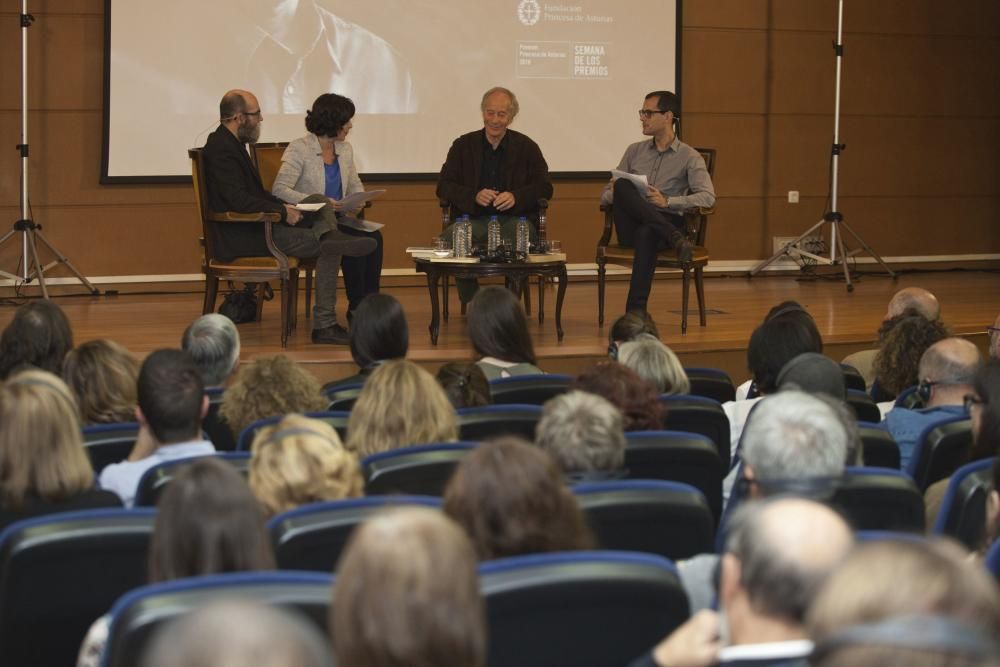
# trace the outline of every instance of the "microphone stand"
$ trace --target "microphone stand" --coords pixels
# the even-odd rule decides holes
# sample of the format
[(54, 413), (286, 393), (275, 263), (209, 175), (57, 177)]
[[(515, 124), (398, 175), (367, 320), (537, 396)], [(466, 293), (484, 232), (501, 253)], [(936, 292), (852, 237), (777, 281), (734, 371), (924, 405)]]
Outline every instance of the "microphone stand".
[[(13, 281), (16, 287), (19, 282), (26, 284), (37, 278), (43, 298), (49, 298), (44, 276), (44, 272), (60, 264), (64, 264), (88, 290), (93, 295), (99, 295), (100, 291), (75, 268), (68, 258), (56, 249), (41, 232), (42, 227), (30, 218), (29, 182), (28, 105), (28, 31), (35, 19), (28, 11), (27, 0), (22, 0), (22, 10), (20, 15), (21, 37), (21, 141), (17, 146), (21, 161), (20, 218), (14, 223), (13, 228), (0, 239), (0, 246), (17, 234), (21, 234), (21, 276), (0, 269), (0, 275)], [(56, 258), (44, 266), (40, 262), (37, 247), (38, 242), (45, 246)]]
[[(807, 257), (821, 264), (832, 265), (841, 264), (847, 291), (852, 293), (854, 288), (846, 259), (861, 252), (857, 249), (847, 252), (840, 228), (846, 230), (867, 253), (895, 280), (896, 275), (876, 252), (845, 222), (842, 214), (838, 210), (838, 177), (839, 155), (847, 147), (839, 140), (841, 78), (841, 66), (843, 55), (843, 0), (839, 0), (837, 38), (833, 45), (836, 57), (834, 132), (832, 151), (831, 190), (831, 210), (825, 214), (822, 219), (767, 259), (761, 262), (749, 271), (748, 277), (752, 277), (783, 256)], [(830, 224), (830, 236), (829, 257), (806, 251), (799, 247), (800, 243), (826, 224)]]

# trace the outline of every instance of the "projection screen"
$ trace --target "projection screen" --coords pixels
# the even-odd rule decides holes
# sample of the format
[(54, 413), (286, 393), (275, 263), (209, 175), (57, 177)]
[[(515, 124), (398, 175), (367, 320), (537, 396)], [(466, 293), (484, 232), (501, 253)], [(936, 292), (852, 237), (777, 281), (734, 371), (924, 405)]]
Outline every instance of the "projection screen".
[(218, 123), (218, 102), (227, 89), (244, 88), (258, 95), (263, 114), (261, 141), (287, 141), (304, 134), (304, 114), (317, 95), (332, 91), (352, 97), (358, 110), (350, 136), (359, 170), (369, 178), (437, 174), (453, 139), (482, 125), (479, 104), (484, 90), (499, 84), (516, 92), (522, 110), (511, 126), (538, 141), (553, 173), (606, 172), (616, 165), (626, 144), (642, 139), (637, 114), (646, 91), (679, 88), (679, 2), (675, 0), (572, 0), (564, 4), (535, 0), (176, 0), (106, 0), (106, 51), (103, 183), (180, 182), (191, 179), (186, 148), (203, 145), (206, 136)]

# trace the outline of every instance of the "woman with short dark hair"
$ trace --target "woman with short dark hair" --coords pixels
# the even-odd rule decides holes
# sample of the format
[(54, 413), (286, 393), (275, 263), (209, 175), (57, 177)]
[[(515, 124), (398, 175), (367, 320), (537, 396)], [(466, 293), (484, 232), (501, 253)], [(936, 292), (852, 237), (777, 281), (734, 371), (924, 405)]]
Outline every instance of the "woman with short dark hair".
[(61, 374), (64, 358), (74, 344), (69, 320), (59, 306), (48, 300), (28, 302), (16, 310), (12, 319), (0, 336), (0, 379), (6, 378), (14, 371), (29, 367), (37, 368), (57, 375)]
[(341, 200), (349, 195), (365, 191), (354, 162), (353, 147), (345, 140), (352, 127), (355, 107), (351, 99), (332, 93), (325, 93), (316, 98), (311, 109), (306, 112), (305, 124), (308, 134), (289, 143), (282, 157), (282, 165), (273, 183), (272, 194), (289, 203), (296, 204), (312, 196), (321, 195), (337, 212), (339, 231), (354, 236), (367, 236), (378, 242), (375, 252), (359, 257), (342, 257), (341, 264), (348, 301), (348, 320), (352, 320), (354, 312), (365, 296), (379, 291), (383, 256), (383, 239), (380, 231), (368, 232), (359, 229), (353, 216), (357, 210), (342, 210)]
[(488, 380), (519, 375), (544, 373), (536, 364), (536, 358), (525, 315), (520, 303), (512, 292), (500, 286), (491, 286), (478, 290), (470, 303), (468, 313), (468, 331), (473, 348), (480, 358), (477, 362)]

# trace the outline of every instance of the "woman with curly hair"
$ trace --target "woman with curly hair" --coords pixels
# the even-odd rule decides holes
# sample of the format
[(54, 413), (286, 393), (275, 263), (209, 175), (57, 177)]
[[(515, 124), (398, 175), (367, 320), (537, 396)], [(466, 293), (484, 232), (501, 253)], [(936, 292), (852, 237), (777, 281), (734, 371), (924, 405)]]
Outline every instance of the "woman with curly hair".
[(525, 554), (592, 548), (592, 539), (581, 511), (573, 495), (564, 484), (562, 474), (554, 459), (544, 451), (516, 437), (503, 437), (483, 443), (464, 458), (446, 487), (443, 502), (444, 512), (464, 528), (470, 537), (480, 561)]
[(929, 320), (915, 311), (909, 310), (885, 323), (880, 331), (880, 348), (874, 360), (875, 383), (872, 389), (873, 398), (879, 402), (891, 401), (903, 390), (919, 383), (919, 362), (925, 351), (933, 344), (948, 337), (948, 331), (939, 320)]
[(604, 398), (621, 411), (624, 419), (624, 431), (657, 430), (664, 428), (665, 409), (652, 385), (641, 377), (634, 371), (617, 362), (601, 362), (577, 376), (570, 385), (571, 390), (576, 389), (596, 394)]
[(294, 414), (289, 415), (273, 426), (261, 428), (256, 434), (251, 449), (249, 484), (269, 517), (309, 503), (359, 497), (363, 494), (363, 481), (356, 457), (345, 449), (336, 431), (326, 422)]
[(85, 425), (135, 421), (135, 410), (137, 403), (137, 382), (140, 365), (127, 349), (112, 340), (100, 339), (84, 343), (69, 352), (64, 360), (63, 377), (72, 390), (80, 407), (82, 420)]
[(239, 434), (254, 421), (275, 416), (324, 410), (330, 404), (322, 395), (318, 381), (285, 355), (257, 359), (254, 363), (241, 365), (232, 384), (225, 392), (220, 413), (235, 434)]
[(429, 372), (403, 358), (381, 364), (370, 376), (351, 411), (348, 427), (347, 449), (361, 457), (403, 447), (424, 444), (455, 441), (458, 436), (457, 418), (455, 411), (441, 387)]

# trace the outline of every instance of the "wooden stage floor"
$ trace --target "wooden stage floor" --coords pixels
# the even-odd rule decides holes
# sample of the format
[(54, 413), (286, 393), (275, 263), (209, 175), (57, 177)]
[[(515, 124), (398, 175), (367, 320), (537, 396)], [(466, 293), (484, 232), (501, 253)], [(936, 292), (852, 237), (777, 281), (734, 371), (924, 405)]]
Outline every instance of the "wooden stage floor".
[[(1000, 312), (1000, 274), (988, 271), (910, 272), (894, 281), (883, 275), (864, 275), (849, 294), (841, 281), (799, 281), (796, 276), (736, 277), (707, 277), (705, 289), (709, 311), (707, 327), (698, 326), (694, 288), (687, 335), (680, 333), (680, 281), (668, 278), (656, 280), (650, 305), (663, 339), (688, 366), (706, 365), (724, 368), (738, 381), (745, 379), (745, 349), (749, 335), (771, 306), (788, 298), (802, 303), (815, 317), (830, 356), (838, 359), (851, 352), (870, 346), (892, 293), (906, 285), (928, 288), (941, 300), (943, 320), (955, 334), (967, 336), (985, 349), (985, 328)], [(141, 357), (154, 349), (178, 346), (183, 329), (200, 314), (202, 293), (193, 289), (182, 293), (147, 293), (112, 296), (58, 296), (54, 298), (71, 319), (76, 343), (101, 337), (113, 338)], [(548, 287), (544, 324), (534, 316), (528, 318), (542, 368), (555, 372), (575, 372), (606, 355), (608, 326), (621, 313), (628, 285), (624, 280), (608, 281), (606, 325), (597, 326), (597, 280), (571, 277), (563, 310), (564, 341), (557, 341), (554, 316), (555, 287)], [(444, 361), (471, 359), (464, 317), (460, 315), (455, 290), (451, 290), (451, 321), (442, 323), (438, 346), (431, 345), (428, 330), (431, 313), (426, 287), (407, 286), (386, 288), (403, 303), (410, 325), (410, 358), (432, 369)], [(309, 323), (300, 311), (298, 329), (293, 332), (286, 354), (305, 365), (323, 381), (355, 373), (347, 347), (311, 345)], [(240, 325), (243, 360), (280, 353), (278, 300), (265, 304), (263, 321)], [(14, 313), (13, 305), (0, 306), (0, 326), (5, 326)], [(341, 291), (337, 300), (342, 320), (346, 302)], [(537, 290), (533, 287), (532, 307), (537, 308)]]

